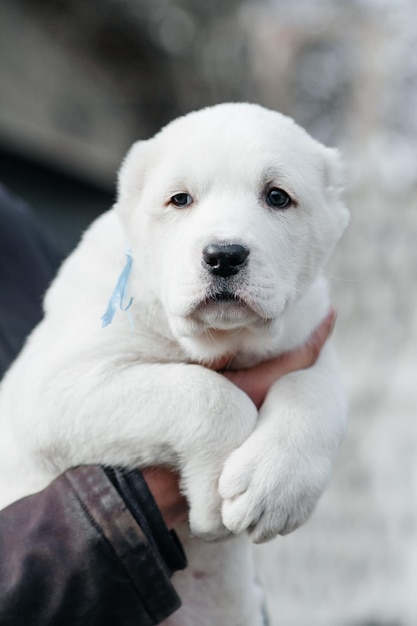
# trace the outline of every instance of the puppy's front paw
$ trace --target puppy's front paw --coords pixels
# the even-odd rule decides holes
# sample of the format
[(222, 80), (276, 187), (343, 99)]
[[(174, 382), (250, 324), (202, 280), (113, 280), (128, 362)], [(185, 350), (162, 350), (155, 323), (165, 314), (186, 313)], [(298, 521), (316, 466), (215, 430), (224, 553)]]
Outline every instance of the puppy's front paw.
[(312, 512), (318, 499), (329, 480), (331, 464), (327, 458), (315, 456), (301, 457), (284, 449), (269, 438), (253, 436), (232, 454), (226, 462), (219, 484), (219, 493), (223, 500), (222, 515), (224, 525), (234, 534), (248, 530), (254, 543), (259, 543), (270, 540), (278, 534), (288, 534), (304, 523)]

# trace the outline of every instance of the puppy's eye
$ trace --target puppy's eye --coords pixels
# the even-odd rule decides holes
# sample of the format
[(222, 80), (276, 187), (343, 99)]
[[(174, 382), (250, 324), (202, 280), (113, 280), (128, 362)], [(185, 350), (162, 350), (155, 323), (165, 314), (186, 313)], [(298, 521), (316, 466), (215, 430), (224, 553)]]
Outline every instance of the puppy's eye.
[(273, 188), (268, 191), (266, 196), (266, 200), (269, 205), (273, 208), (280, 209), (286, 209), (292, 204), (292, 200), (290, 196), (283, 189), (277, 188)]
[(176, 207), (181, 208), (189, 206), (193, 201), (192, 197), (187, 193), (183, 192), (173, 195), (170, 199), (170, 203)]

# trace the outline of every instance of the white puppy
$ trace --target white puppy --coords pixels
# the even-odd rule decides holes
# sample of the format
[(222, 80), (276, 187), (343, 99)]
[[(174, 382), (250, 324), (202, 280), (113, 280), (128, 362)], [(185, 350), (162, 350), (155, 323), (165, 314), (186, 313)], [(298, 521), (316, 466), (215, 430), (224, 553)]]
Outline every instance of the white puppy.
[[(185, 606), (167, 622), (173, 625), (258, 626), (261, 618), (251, 562), (248, 532), (256, 543), (293, 530), (307, 519), (329, 480), (344, 427), (344, 399), (330, 347), (326, 345), (314, 367), (288, 375), (273, 385), (259, 413), (246, 395), (219, 374), (201, 366), (228, 354), (234, 367), (245, 367), (301, 345), (329, 310), (329, 301), (322, 269), (349, 219), (341, 200), (339, 155), (315, 141), (289, 118), (256, 105), (226, 104), (196, 112), (172, 122), (152, 139), (134, 144), (121, 168), (117, 205), (93, 224), (61, 270), (45, 299), (45, 316), (3, 382), (0, 397), (0, 506), (44, 487), (55, 475), (76, 464), (95, 463), (133, 467), (166, 464), (180, 469), (183, 489), (190, 503), (191, 539), (186, 529), (179, 529), (190, 561), (188, 570), (174, 577)], [(134, 298), (127, 313), (117, 312), (111, 324), (102, 329), (100, 319), (126, 260), (127, 248), (133, 260), (124, 305)], [(209, 543), (194, 538), (217, 538), (231, 535), (225, 543)]]

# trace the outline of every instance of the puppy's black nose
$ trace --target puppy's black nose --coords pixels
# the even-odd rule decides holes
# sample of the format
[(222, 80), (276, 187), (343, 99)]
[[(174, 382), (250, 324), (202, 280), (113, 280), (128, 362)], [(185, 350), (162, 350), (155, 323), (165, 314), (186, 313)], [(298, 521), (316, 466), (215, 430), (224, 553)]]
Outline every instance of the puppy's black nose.
[(245, 246), (238, 244), (213, 243), (206, 246), (203, 250), (203, 263), (207, 268), (210, 273), (226, 278), (239, 272), (241, 268), (245, 265), (250, 251)]

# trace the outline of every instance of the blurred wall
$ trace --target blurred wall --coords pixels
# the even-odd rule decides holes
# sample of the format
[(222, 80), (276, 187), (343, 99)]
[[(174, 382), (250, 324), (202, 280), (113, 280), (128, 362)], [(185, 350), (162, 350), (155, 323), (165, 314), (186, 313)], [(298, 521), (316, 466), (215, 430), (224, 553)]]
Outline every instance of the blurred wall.
[(0, 142), (56, 163), (66, 169), (106, 187), (113, 186), (115, 172), (123, 155), (134, 139), (148, 136), (180, 113), (225, 99), (243, 99), (250, 76), (245, 70), (245, 37), (235, 16), (240, 2), (212, 2), (196, 1), (168, 2), (161, 0), (103, 0), (99, 3), (71, 0), (3, 0), (0, 6), (0, 73), (2, 84), (0, 92)]

